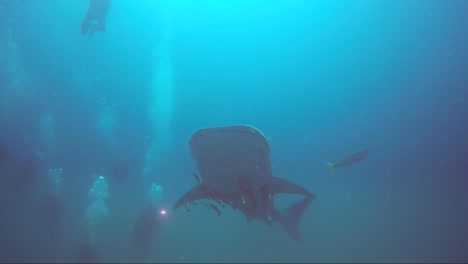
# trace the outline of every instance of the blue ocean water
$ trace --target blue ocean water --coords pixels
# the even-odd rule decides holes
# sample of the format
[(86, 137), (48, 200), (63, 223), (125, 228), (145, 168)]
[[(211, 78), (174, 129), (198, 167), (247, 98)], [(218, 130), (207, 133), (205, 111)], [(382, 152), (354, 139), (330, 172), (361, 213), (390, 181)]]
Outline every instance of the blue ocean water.
[[(80, 33), (80, 25), (89, 5), (88, 0), (0, 0), (0, 179), (1, 183), (0, 262), (75, 262), (81, 243), (90, 243), (99, 254), (98, 262), (132, 262), (132, 227), (141, 211), (152, 202), (168, 213), (151, 238), (150, 251), (142, 261), (153, 262), (468, 262), (468, 72), (468, 2), (464, 0), (356, 0), (352, 1), (296, 0), (199, 0), (114, 0), (106, 16), (106, 32), (97, 31), (90, 38)], [(301, 245), (294, 244), (280, 224), (267, 225), (257, 220), (247, 223), (241, 212), (221, 207), (221, 217), (201, 204), (173, 211), (176, 200), (197, 183), (191, 174), (198, 171), (187, 144), (193, 132), (200, 128), (248, 123), (263, 132), (271, 147), (271, 159), (274, 175), (300, 185), (317, 195), (300, 219)], [(61, 202), (60, 223), (49, 225), (44, 220), (44, 202), (51, 193)], [(368, 156), (354, 164), (337, 168), (335, 173), (324, 164), (370, 148)], [(106, 179), (107, 187), (97, 197), (89, 192), (100, 175)], [(282, 194), (275, 197), (275, 205), (282, 210), (296, 199)], [(24, 173), (24, 161), (31, 161), (34, 173)], [(116, 171), (124, 175), (120, 180), (111, 171), (117, 164), (125, 164)], [(163, 190), (150, 197), (151, 183)], [(53, 179), (53, 169), (61, 169), (58, 182)], [(95, 198), (102, 202), (91, 207)]]

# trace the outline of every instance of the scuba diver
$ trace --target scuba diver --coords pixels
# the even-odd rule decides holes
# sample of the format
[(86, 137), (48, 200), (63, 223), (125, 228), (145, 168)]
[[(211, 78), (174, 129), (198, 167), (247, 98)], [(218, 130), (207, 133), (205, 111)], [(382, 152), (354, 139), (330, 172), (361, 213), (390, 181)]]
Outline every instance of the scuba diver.
[(81, 33), (84, 35), (88, 35), (89, 39), (95, 31), (100, 31), (105, 32), (106, 29), (105, 24), (105, 17), (111, 5), (111, 0), (89, 0), (89, 6), (86, 14), (81, 23)]
[(13, 190), (16, 194), (23, 195), (27, 193), (31, 192), (36, 182), (38, 174), (36, 166), (31, 159), (26, 159), (21, 162), (15, 172), (13, 180)]
[(152, 205), (142, 210), (138, 217), (133, 224), (131, 234), (131, 236), (133, 247), (130, 257), (130, 261), (135, 261), (140, 262), (145, 261), (148, 256), (150, 252), (152, 239), (157, 234), (163, 223), (166, 216), (166, 210), (161, 210), (156, 207)]
[(59, 198), (59, 197), (53, 194), (49, 194), (43, 202), (40, 208), (41, 214), (48, 231), (52, 234), (55, 232), (59, 231), (62, 224), (62, 220), (61, 222), (63, 208), (62, 203)]
[(96, 263), (101, 261), (99, 260), (101, 260), (97, 251), (89, 242), (86, 241), (81, 244), (79, 249), (76, 255), (75, 262), (76, 263)]

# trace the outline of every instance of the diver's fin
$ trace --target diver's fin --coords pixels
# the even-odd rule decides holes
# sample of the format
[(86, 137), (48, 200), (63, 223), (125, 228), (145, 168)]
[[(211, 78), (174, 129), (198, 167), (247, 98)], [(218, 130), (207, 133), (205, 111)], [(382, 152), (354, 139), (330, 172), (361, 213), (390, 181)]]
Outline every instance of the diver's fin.
[(273, 194), (284, 193), (297, 194), (301, 194), (305, 196), (313, 196), (315, 195), (304, 188), (298, 185), (287, 180), (276, 177), (273, 177), (268, 187), (269, 187), (270, 194), (275, 195)]
[(289, 207), (283, 212), (282, 223), (285, 229), (288, 234), (296, 243), (301, 244), (302, 242), (302, 237), (299, 231), (299, 221), (303, 213), (312, 200), (315, 198), (313, 195), (309, 195), (302, 200), (294, 204)]
[(328, 167), (332, 168), (333, 174), (335, 173), (336, 169), (336, 165), (332, 164), (334, 163), (329, 162), (325, 162), (325, 163)]
[(211, 199), (211, 197), (209, 193), (207, 193), (206, 188), (203, 184), (198, 184), (183, 195), (176, 203), (174, 207), (174, 211), (175, 210), (182, 205), (187, 204), (185, 203), (191, 202), (202, 199)]

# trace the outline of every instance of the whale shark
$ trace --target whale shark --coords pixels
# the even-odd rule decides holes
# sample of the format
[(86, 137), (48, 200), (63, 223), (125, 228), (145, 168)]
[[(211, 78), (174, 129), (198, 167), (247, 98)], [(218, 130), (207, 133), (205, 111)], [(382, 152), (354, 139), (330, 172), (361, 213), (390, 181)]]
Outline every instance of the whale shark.
[[(302, 244), (302, 237), (299, 228), (300, 219), (304, 211), (316, 196), (306, 189), (288, 180), (274, 176), (270, 159), (271, 151), (266, 137), (255, 127), (248, 125), (231, 125), (233, 126), (210, 127), (198, 129), (192, 135), (189, 141), (190, 150), (199, 173), (200, 178), (194, 173), (198, 183), (178, 199), (174, 207), (174, 211), (184, 205), (187, 209), (187, 204), (195, 204), (199, 200), (210, 200), (210, 207), (220, 214), (219, 208), (230, 207), (244, 214), (248, 222), (254, 219), (261, 221), (269, 225), (276, 222), (281, 224), (292, 239), (298, 244)], [(298, 194), (304, 197), (301, 200), (293, 204), (281, 212), (275, 207), (274, 198), (276, 194)]]

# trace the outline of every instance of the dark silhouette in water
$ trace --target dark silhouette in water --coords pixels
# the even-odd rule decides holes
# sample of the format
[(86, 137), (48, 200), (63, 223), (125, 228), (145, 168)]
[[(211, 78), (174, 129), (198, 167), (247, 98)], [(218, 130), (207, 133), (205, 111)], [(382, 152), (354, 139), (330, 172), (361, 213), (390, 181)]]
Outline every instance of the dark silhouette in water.
[(344, 158), (340, 161), (336, 163), (326, 162), (326, 165), (332, 168), (333, 169), (333, 173), (335, 173), (336, 168), (338, 167), (350, 165), (356, 163), (360, 161), (368, 155), (369, 150), (363, 150), (365, 151), (358, 152), (350, 155)]
[(100, 261), (100, 259), (97, 252), (95, 248), (87, 242), (85, 242), (81, 244), (77, 254), (75, 262), (78, 263), (96, 263)]
[(116, 162), (111, 166), (106, 167), (102, 166), (97, 167), (94, 174), (96, 177), (99, 176), (105, 176), (105, 177), (110, 179), (115, 182), (120, 183), (120, 184), (125, 183), (130, 175), (130, 167), (126, 161), (121, 160)]
[(129, 176), (130, 172), (128, 163), (124, 161), (118, 161), (114, 166), (110, 168), (108, 175), (117, 181), (117, 182), (122, 183), (126, 181)]
[(36, 167), (32, 161), (33, 160), (26, 160), (22, 162), (21, 162), (14, 175), (13, 182), (13, 191), (19, 194), (25, 194), (31, 190), (34, 184), (35, 180), (37, 176), (37, 171)]
[[(183, 205), (197, 200), (206, 199), (212, 200), (222, 207), (226, 204), (230, 205), (234, 210), (239, 210), (245, 215), (248, 222), (255, 218), (270, 225), (274, 222), (281, 223), (292, 239), (298, 243), (302, 242), (299, 230), (299, 221), (303, 212), (314, 198), (316, 196), (304, 188), (287, 180), (279, 178), (273, 176), (270, 160), (270, 147), (264, 135), (257, 129), (251, 126), (241, 125), (199, 129), (192, 136), (189, 142), (192, 155), (196, 163), (201, 179), (199, 183), (185, 194), (175, 203), (174, 210)], [(292, 205), (281, 214), (275, 207), (272, 196), (280, 193), (299, 194), (306, 197)], [(213, 203), (211, 207), (219, 216), (221, 212)]]
[(41, 209), (41, 214), (45, 224), (49, 232), (54, 234), (59, 231), (62, 225), (61, 219), (62, 217), (62, 204), (58, 197), (53, 194), (49, 194), (46, 198), (42, 204)]
[(7, 159), (8, 153), (7, 149), (2, 145), (0, 145), (0, 164), (1, 164)]
[(131, 237), (133, 246), (132, 253), (130, 257), (132, 261), (143, 261), (148, 257), (151, 243), (152, 240), (159, 229), (165, 216), (165, 212), (160, 210), (154, 206), (150, 206), (142, 211), (134, 223), (132, 227)]
[(90, 0), (88, 9), (86, 14), (81, 23), (81, 33), (84, 35), (88, 35), (89, 39), (95, 31), (106, 32), (105, 19), (108, 11), (111, 6), (111, 0)]

